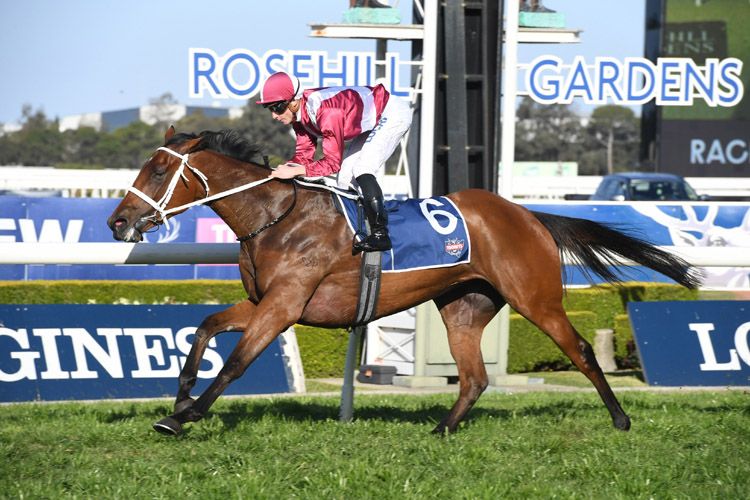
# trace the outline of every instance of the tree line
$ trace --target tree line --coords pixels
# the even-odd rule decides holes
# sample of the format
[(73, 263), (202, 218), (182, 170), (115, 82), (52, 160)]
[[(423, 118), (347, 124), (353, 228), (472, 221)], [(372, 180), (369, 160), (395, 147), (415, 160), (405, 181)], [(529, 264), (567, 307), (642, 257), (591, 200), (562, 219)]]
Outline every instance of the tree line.
[[(59, 119), (49, 119), (42, 110), (35, 110), (29, 105), (23, 106), (20, 130), (0, 135), (0, 165), (55, 166), (63, 168), (120, 168), (139, 169), (147, 158), (164, 142), (164, 134), (169, 125), (174, 125), (177, 131), (198, 133), (205, 130), (234, 129), (247, 139), (261, 146), (273, 165), (293, 156), (295, 141), (290, 129), (271, 119), (270, 114), (259, 106), (249, 101), (242, 116), (234, 119), (226, 117), (208, 117), (199, 111), (185, 117), (173, 124), (161, 120), (152, 126), (138, 121), (111, 131), (100, 131), (88, 126), (59, 132)], [(520, 103), (517, 112), (515, 161), (574, 161), (578, 163), (578, 173), (584, 175), (601, 175), (613, 172), (643, 169), (638, 157), (640, 139), (638, 119), (629, 108), (612, 105), (596, 108), (588, 119), (583, 119), (574, 113), (570, 106), (560, 104), (542, 105), (526, 97)]]
[(100, 131), (88, 126), (59, 132), (59, 119), (49, 119), (42, 110), (33, 110), (29, 105), (23, 106), (20, 130), (0, 136), (0, 165), (51, 166), (63, 168), (99, 169), (104, 168), (139, 169), (158, 147), (164, 144), (164, 136), (168, 126), (173, 125), (178, 132), (199, 133), (206, 130), (234, 129), (245, 138), (261, 146), (266, 154), (278, 163), (291, 157), (294, 153), (295, 141), (288, 128), (271, 119), (270, 113), (254, 103), (248, 105), (241, 117), (233, 119), (226, 117), (209, 117), (200, 111), (186, 116), (174, 123), (159, 120), (153, 126), (139, 121), (109, 131)]

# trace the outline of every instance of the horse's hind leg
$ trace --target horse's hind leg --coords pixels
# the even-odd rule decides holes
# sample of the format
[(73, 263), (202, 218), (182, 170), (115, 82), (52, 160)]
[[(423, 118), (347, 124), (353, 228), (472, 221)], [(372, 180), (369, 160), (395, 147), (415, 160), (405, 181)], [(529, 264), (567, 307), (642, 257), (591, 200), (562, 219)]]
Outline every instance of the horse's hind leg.
[(206, 349), (210, 340), (220, 333), (231, 331), (244, 331), (256, 307), (251, 301), (245, 300), (226, 309), (206, 317), (196, 331), (190, 352), (179, 377), (179, 386), (175, 404), (175, 414), (191, 407), (195, 401), (189, 395), (196, 382), (198, 371)]
[(552, 339), (584, 375), (592, 382), (609, 411), (616, 428), (627, 431), (630, 427), (630, 420), (623, 410), (608, 383), (595, 357), (592, 347), (575, 329), (570, 322), (560, 302), (539, 307), (535, 307), (533, 311), (523, 311), (524, 316), (533, 322)]
[(488, 379), (481, 353), (481, 339), (484, 328), (503, 305), (502, 299), (486, 282), (472, 281), (455, 290), (435, 299), (448, 333), (450, 351), (456, 363), (459, 374), (459, 397), (449, 412), (432, 432), (436, 434), (452, 433), (468, 412), (488, 385)]
[[(610, 413), (615, 427), (626, 431), (630, 426), (630, 420), (621, 407), (598, 365), (591, 346), (572, 326), (562, 305), (563, 289), (559, 249), (549, 232), (536, 221), (531, 214), (521, 211), (518, 218), (510, 221), (505, 234), (516, 231), (512, 244), (502, 241), (494, 243), (503, 250), (502, 257), (497, 264), (484, 264), (488, 280), (512, 308), (528, 319), (548, 335), (594, 385)], [(520, 228), (530, 228), (522, 233)]]

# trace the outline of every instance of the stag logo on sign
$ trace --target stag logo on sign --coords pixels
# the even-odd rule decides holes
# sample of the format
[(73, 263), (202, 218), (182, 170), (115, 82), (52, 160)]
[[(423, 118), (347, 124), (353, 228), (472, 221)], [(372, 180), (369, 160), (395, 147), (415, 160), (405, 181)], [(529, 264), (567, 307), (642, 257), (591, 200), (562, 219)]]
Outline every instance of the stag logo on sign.
[[(651, 219), (665, 228), (668, 232), (671, 245), (678, 247), (750, 247), (750, 209), (740, 204), (733, 206), (723, 206), (712, 204), (705, 208), (684, 204), (677, 210), (672, 207), (667, 208), (649, 204), (632, 204), (631, 209)], [(746, 288), (750, 285), (750, 268), (727, 266), (725, 267), (710, 267), (702, 269), (705, 276), (702, 286), (711, 287)]]

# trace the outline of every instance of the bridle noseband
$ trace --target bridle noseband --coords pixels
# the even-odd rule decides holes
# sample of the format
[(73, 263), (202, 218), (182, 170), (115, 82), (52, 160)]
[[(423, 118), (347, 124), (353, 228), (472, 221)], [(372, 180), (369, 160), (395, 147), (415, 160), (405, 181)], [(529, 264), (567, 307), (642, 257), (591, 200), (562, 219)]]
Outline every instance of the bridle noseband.
[(181, 210), (181, 209), (186, 206), (165, 210), (172, 197), (178, 181), (180, 177), (188, 182), (184, 172), (185, 167), (189, 168), (203, 183), (206, 193), (206, 200), (209, 196), (209, 188), (206, 176), (188, 163), (189, 154), (182, 155), (166, 147), (159, 147), (156, 151), (164, 151), (181, 159), (181, 163), (170, 182), (162, 198), (157, 202), (143, 192), (132, 186), (128, 188), (128, 191), (136, 195), (155, 209), (156, 214), (142, 219), (150, 220), (157, 225), (163, 223), (169, 230), (168, 214)]
[[(201, 205), (251, 188), (272, 180), (270, 176), (211, 196), (206, 176), (196, 168), (188, 164), (189, 152), (183, 155), (165, 147), (159, 147), (156, 151), (164, 151), (180, 159), (181, 163), (170, 182), (165, 193), (159, 201), (155, 201), (149, 196), (132, 186), (127, 190), (136, 195), (156, 210), (153, 215), (142, 217), (142, 220), (147, 220), (156, 225), (164, 224), (169, 229), (168, 215), (182, 211), (193, 206)], [(186, 182), (190, 182), (184, 173), (185, 167), (191, 170), (202, 182), (206, 192), (206, 197), (177, 207), (166, 209), (173, 195), (178, 181), (181, 177)], [(297, 183), (293, 180), (294, 190), (294, 199), (290, 207), (283, 214), (253, 233), (237, 239), (243, 242), (256, 236), (262, 231), (281, 221), (289, 214), (296, 204), (297, 198)]]

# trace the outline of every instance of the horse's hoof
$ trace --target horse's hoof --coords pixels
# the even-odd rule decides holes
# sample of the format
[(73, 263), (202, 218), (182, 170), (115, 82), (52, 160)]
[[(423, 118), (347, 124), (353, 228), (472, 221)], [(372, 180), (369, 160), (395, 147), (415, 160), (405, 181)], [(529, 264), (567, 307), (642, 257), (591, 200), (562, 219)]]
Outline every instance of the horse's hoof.
[(172, 436), (177, 434), (182, 431), (182, 427), (180, 423), (175, 419), (171, 417), (167, 417), (153, 424), (153, 428), (158, 432), (165, 435)]
[(630, 417), (624, 416), (623, 418), (619, 418), (614, 420), (614, 424), (616, 428), (623, 431), (627, 431), (629, 430), (631, 426), (631, 422), (629, 418)]
[(175, 404), (174, 409), (174, 414), (177, 414), (189, 409), (195, 404), (195, 400), (191, 398), (186, 399), (181, 401)]

